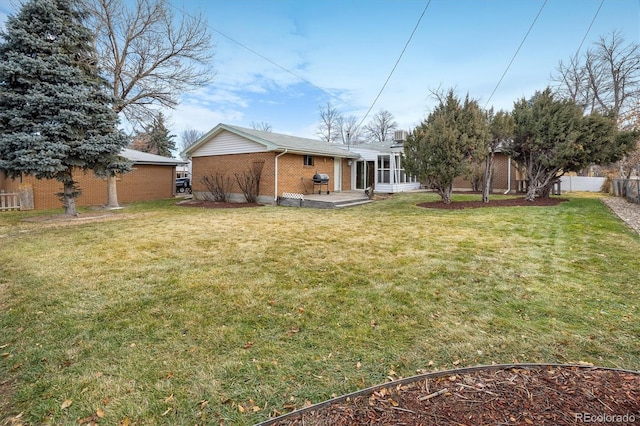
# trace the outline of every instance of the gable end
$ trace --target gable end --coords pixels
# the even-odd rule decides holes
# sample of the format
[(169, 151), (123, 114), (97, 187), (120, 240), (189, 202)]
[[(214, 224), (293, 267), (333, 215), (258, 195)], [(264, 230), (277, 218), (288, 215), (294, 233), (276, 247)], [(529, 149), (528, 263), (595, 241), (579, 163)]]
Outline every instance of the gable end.
[(191, 153), (191, 157), (199, 157), (217, 155), (222, 155), (248, 153), (265, 152), (269, 151), (267, 146), (250, 140), (226, 130), (222, 130), (209, 140), (199, 146), (195, 151)]

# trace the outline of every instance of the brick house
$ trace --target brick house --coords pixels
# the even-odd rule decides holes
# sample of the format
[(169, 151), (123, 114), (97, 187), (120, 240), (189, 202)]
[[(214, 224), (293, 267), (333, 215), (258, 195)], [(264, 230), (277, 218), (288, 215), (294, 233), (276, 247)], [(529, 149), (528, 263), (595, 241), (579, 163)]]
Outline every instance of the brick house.
[(195, 197), (202, 199), (207, 197), (207, 189), (201, 181), (203, 177), (217, 175), (232, 179), (231, 197), (232, 201), (243, 201), (244, 197), (234, 177), (256, 168), (261, 168), (258, 198), (259, 203), (273, 204), (283, 192), (305, 194), (314, 192), (313, 176), (317, 173), (329, 175), (329, 191), (333, 192), (351, 189), (351, 163), (359, 156), (340, 145), (332, 144), (316, 140), (245, 128), (220, 123), (184, 152), (192, 161), (192, 190)]
[(240, 201), (244, 199), (235, 180), (235, 176), (257, 168), (261, 169), (258, 201), (267, 204), (276, 203), (283, 193), (310, 194), (319, 191), (313, 180), (314, 173), (329, 175), (328, 191), (335, 192), (361, 190), (374, 186), (377, 191), (389, 193), (418, 188), (419, 184), (415, 179), (406, 177), (400, 166), (402, 144), (391, 143), (386, 146), (375, 144), (348, 146), (224, 124), (219, 124), (183, 153), (192, 160), (192, 187), (195, 198), (207, 198), (207, 187), (201, 181), (202, 177), (218, 175), (231, 178), (234, 183), (231, 195), (232, 201)]
[[(132, 171), (118, 177), (117, 189), (119, 202), (124, 203), (170, 198), (175, 196), (175, 187), (176, 165), (187, 164), (183, 161), (123, 148), (121, 155), (133, 163)], [(33, 205), (36, 210), (61, 208), (61, 202), (56, 194), (62, 192), (62, 184), (54, 179), (37, 179), (32, 176), (24, 175), (18, 179), (7, 178), (0, 172), (0, 190), (7, 192), (17, 192), (25, 188), (32, 193)], [(77, 170), (73, 176), (82, 192), (76, 201), (78, 206), (97, 206), (106, 204), (107, 198), (107, 186), (106, 179), (97, 178), (91, 171), (85, 171)]]

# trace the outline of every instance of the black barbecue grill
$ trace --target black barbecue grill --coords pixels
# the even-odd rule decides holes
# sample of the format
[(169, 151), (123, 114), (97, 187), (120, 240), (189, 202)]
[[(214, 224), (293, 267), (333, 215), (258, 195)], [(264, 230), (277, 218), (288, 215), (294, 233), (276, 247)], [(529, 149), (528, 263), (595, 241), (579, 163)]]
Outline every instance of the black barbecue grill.
[(329, 174), (319, 173), (316, 172), (312, 178), (313, 182), (314, 190), (314, 194), (318, 185), (319, 187), (318, 194), (322, 194), (322, 186), (325, 185), (326, 187), (326, 192), (327, 196), (330, 192), (329, 191)]

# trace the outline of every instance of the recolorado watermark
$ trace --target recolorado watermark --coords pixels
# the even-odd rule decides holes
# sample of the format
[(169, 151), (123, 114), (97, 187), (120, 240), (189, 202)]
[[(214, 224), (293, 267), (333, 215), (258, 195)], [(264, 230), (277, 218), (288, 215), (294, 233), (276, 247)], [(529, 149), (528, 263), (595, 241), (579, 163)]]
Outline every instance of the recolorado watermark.
[(628, 424), (636, 422), (636, 416), (633, 414), (597, 414), (584, 412), (582, 413), (575, 413), (574, 417), (575, 417), (576, 422), (586, 423), (613, 424), (619, 423), (622, 424)]

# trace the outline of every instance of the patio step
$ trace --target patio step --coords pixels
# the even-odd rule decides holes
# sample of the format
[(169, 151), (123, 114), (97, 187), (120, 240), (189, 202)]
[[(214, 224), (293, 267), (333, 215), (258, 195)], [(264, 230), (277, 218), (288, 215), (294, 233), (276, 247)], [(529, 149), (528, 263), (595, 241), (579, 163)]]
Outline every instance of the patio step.
[(336, 209), (337, 208), (344, 208), (367, 204), (373, 202), (373, 200), (367, 199), (363, 199), (363, 200), (347, 202), (343, 203), (334, 203)]

